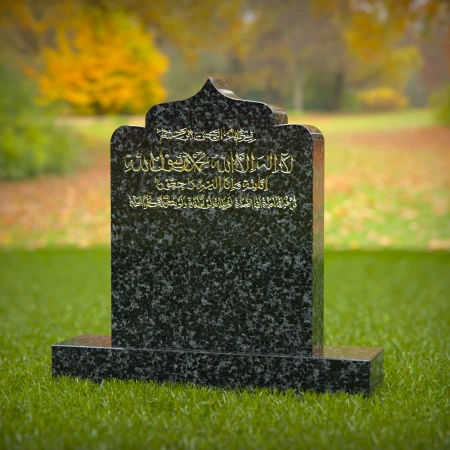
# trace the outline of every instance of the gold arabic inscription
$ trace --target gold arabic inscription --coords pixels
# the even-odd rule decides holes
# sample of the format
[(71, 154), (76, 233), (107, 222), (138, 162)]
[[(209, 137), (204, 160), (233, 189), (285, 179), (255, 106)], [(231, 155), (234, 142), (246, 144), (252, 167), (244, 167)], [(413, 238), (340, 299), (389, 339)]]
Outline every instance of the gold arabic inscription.
[[(289, 153), (270, 152), (265, 155), (257, 157), (253, 152), (229, 152), (219, 155), (210, 156), (203, 151), (193, 152), (182, 152), (173, 158), (169, 153), (162, 151), (157, 153), (149, 152), (146, 156), (141, 152), (134, 154), (127, 154), (124, 159), (124, 172), (177, 173), (196, 173), (200, 174), (210, 172), (221, 174), (211, 179), (191, 178), (182, 181), (171, 177), (165, 179), (154, 177), (154, 182), (158, 191), (193, 191), (202, 192), (215, 191), (219, 193), (225, 191), (253, 191), (269, 191), (269, 174), (291, 174), (294, 167), (294, 157)], [(294, 210), (298, 204), (295, 196), (263, 196), (249, 197), (244, 195), (239, 197), (208, 195), (160, 195), (144, 194), (135, 196), (129, 195), (129, 207), (136, 208), (212, 209), (226, 210), (231, 208), (270, 209), (274, 208)], [(237, 144), (242, 142), (250, 143), (256, 141), (253, 132), (240, 129), (218, 129), (208, 132), (195, 132), (190, 129), (184, 128), (176, 131), (157, 129), (160, 140), (201, 141), (233, 141)], [(260, 176), (243, 179), (235, 178), (234, 174), (256, 174)]]
[(156, 196), (145, 194), (143, 195), (133, 196), (129, 195), (129, 205), (133, 208), (141, 208), (145, 209), (152, 208), (196, 209), (217, 209), (224, 210), (232, 208), (238, 209), (242, 208), (259, 209), (271, 209), (273, 208), (294, 210), (298, 204), (295, 196), (268, 196), (248, 197), (246, 196), (234, 198), (230, 196), (199, 195), (195, 196), (180, 195), (176, 196), (164, 195)]
[(283, 173), (288, 174), (292, 172), (294, 165), (294, 159), (292, 155), (288, 153), (276, 153), (272, 152), (260, 157), (256, 157), (253, 152), (244, 153), (232, 152), (221, 155), (210, 156), (201, 151), (193, 153), (183, 152), (175, 157), (171, 157), (168, 153), (160, 152), (155, 154), (151, 151), (147, 157), (141, 153), (131, 154), (127, 154), (124, 159), (124, 172), (132, 171), (139, 172), (139, 171), (156, 173), (161, 172), (175, 172), (179, 173), (190, 172), (194, 172), (203, 173), (209, 171), (215, 171), (218, 173), (253, 173), (258, 171), (272, 173)]
[(234, 140), (235, 144), (246, 142), (247, 143), (255, 142), (256, 140), (252, 131), (240, 129), (217, 129), (207, 132), (204, 131), (196, 132), (188, 128), (181, 128), (183, 129), (173, 131), (162, 129), (157, 129), (156, 131), (159, 136), (161, 142), (164, 140), (174, 140), (187, 141), (191, 140), (198, 141), (205, 141), (205, 140), (213, 142)]
[(228, 177), (218, 176), (211, 180), (193, 179), (189, 179), (186, 181), (180, 181), (173, 178), (162, 180), (155, 177), (154, 180), (156, 186), (159, 191), (173, 191), (178, 190), (182, 191), (186, 190), (202, 192), (205, 191), (216, 191), (221, 192), (225, 190), (228, 191), (269, 191), (269, 178), (267, 177), (262, 178), (260, 177), (241, 180), (235, 180), (234, 176)]

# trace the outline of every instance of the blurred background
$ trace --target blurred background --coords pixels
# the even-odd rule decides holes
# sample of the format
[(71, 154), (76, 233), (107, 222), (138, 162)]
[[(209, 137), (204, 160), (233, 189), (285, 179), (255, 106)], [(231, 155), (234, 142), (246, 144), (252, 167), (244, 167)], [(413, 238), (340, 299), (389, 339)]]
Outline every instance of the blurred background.
[(0, 247), (5, 249), (74, 246), (109, 245), (109, 139), (115, 128), (126, 124), (143, 125), (146, 111), (154, 104), (186, 98), (198, 92), (209, 75), (225, 79), (231, 89), (242, 98), (278, 104), (288, 111), (289, 123), (307, 123), (319, 127), (326, 139), (325, 245), (331, 249), (365, 249), (396, 248), (450, 250), (450, 8), (447, 0), (316, 0), (312, 1), (234, 0), (215, 2), (180, 0), (151, 1), (141, 0), (68, 0), (50, 1), (17, 0), (0, 4)]

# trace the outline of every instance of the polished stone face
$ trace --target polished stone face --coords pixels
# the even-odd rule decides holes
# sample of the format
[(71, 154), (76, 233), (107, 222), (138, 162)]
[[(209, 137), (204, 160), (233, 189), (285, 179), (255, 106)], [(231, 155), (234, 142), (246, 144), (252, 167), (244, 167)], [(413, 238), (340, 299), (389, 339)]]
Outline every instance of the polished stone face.
[(300, 125), (286, 125), (286, 114), (261, 103), (237, 99), (219, 83), (209, 80), (200, 92), (188, 100), (154, 106), (148, 113), (145, 127), (121, 127), (113, 135), (111, 144), (112, 246), (112, 341), (114, 346), (157, 349), (178, 349), (267, 354), (312, 355), (313, 344), (323, 345), (323, 137), (317, 130)]
[(111, 340), (109, 336), (84, 335), (53, 346), (53, 370), (55, 374), (84, 377), (98, 381), (111, 378), (149, 380), (163, 382), (184, 383), (188, 382), (225, 387), (264, 387), (284, 389), (308, 389), (321, 392), (332, 391), (359, 392), (370, 394), (383, 378), (383, 366), (384, 354), (381, 348), (338, 347), (321, 347), (320, 355), (306, 356), (290, 356), (184, 351), (168, 351), (141, 349), (127, 349), (111, 347)]
[(80, 376), (95, 380), (114, 378), (197, 383), (225, 387), (263, 386), (282, 389), (286, 388), (371, 393), (383, 378), (383, 350), (379, 348), (329, 347), (323, 345), (323, 181), (324, 158), (323, 137), (316, 128), (303, 125), (287, 125), (287, 115), (281, 110), (261, 103), (239, 100), (221, 81), (209, 79), (200, 92), (187, 100), (154, 106), (147, 115), (146, 127), (120, 127), (111, 139), (112, 279), (112, 336), (83, 335), (52, 346), (52, 375)]

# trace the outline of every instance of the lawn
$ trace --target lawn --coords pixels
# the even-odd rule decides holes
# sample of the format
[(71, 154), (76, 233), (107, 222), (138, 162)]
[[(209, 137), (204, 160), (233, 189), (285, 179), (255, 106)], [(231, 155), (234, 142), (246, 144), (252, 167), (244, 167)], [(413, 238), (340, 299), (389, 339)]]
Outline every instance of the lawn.
[(229, 390), (187, 385), (156, 384), (149, 382), (108, 381), (98, 384), (83, 380), (61, 378), (52, 380), (50, 360), (51, 344), (82, 333), (110, 333), (110, 290), (109, 251), (105, 249), (54, 249), (33, 251), (4, 251), (0, 253), (0, 414), (0, 448), (10, 449), (99, 448), (316, 448), (383, 448), (448, 448), (450, 444), (448, 413), (448, 332), (449, 326), (448, 297), (450, 290), (450, 254), (445, 252), (373, 251), (326, 252), (325, 327), (326, 344), (338, 345), (384, 346), (386, 379), (371, 398), (358, 395), (279, 392), (264, 389), (246, 390)]

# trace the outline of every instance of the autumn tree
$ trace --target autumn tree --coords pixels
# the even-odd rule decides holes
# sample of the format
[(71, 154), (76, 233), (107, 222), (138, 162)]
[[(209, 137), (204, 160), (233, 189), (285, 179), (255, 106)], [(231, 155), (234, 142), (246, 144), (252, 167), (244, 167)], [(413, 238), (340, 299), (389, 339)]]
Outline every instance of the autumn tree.
[(230, 0), (222, 2), (211, 3), (203, 0), (175, 0), (153, 1), (131, 0), (78, 0), (88, 5), (95, 5), (107, 14), (119, 8), (137, 17), (142, 24), (156, 36), (158, 45), (165, 47), (175, 47), (181, 50), (188, 61), (192, 64), (196, 63), (199, 51), (216, 48), (221, 50), (223, 42), (229, 40), (235, 41), (235, 50), (240, 56), (245, 45), (239, 38), (242, 32), (242, 26), (245, 21), (242, 14), (244, 10), (245, 0)]
[(156, 47), (152, 34), (145, 30), (141, 23), (129, 14), (120, 10), (110, 11), (108, 15), (103, 14), (101, 8), (67, 0), (53, 5), (53, 7), (35, 10), (23, 0), (20, 7), (9, 12), (20, 20), (19, 24), (24, 30), (22, 37), (32, 36), (38, 58), (23, 59), (21, 64), (27, 73), (38, 81), (43, 102), (67, 102), (75, 113), (84, 114), (98, 114), (141, 111), (146, 109), (148, 105), (162, 101), (165, 93), (161, 83), (161, 77), (168, 67), (168, 60)]
[[(47, 99), (56, 100), (65, 97), (79, 112), (134, 111), (162, 98), (162, 75), (168, 63), (161, 53), (175, 57), (182, 54), (185, 65), (176, 64), (169, 74), (172, 84), (185, 87), (190, 71), (196, 74), (195, 87), (205, 75), (223, 75), (242, 95), (303, 109), (304, 105), (332, 109), (342, 108), (346, 94), (370, 87), (387, 86), (401, 93), (412, 71), (417, 71), (422, 59), (417, 37), (438, 13), (447, 8), (445, 0), (319, 0), (312, 2), (288, 0), (231, 0), (214, 4), (198, 0), (167, 0), (159, 2), (136, 0), (63, 0), (59, 2), (20, 0), (0, 5), (1, 19), (0, 36), (8, 37), (8, 48), (15, 48), (30, 72), (38, 78)], [(86, 106), (88, 96), (94, 100)]]
[[(165, 0), (160, 2), (136, 0), (83, 0), (89, 3), (95, 2), (106, 14), (119, 7), (139, 18), (146, 28), (155, 35), (157, 46), (170, 58), (171, 64), (165, 79), (169, 88), (168, 97), (172, 100), (177, 100), (195, 93), (208, 76), (224, 77), (232, 84), (234, 80), (232, 74), (245, 56), (248, 45), (244, 35), (247, 25), (245, 14), (245, 0), (229, 0), (212, 4), (203, 0)], [(239, 86), (233, 86), (239, 90)]]
[(158, 2), (127, 0), (62, 0), (58, 2), (22, 0), (13, 3), (0, 5), (0, 37), (5, 43), (3, 48), (12, 48), (29, 74), (38, 79), (44, 99), (52, 102), (62, 100), (68, 102), (76, 113), (98, 113), (141, 110), (163, 99), (162, 76), (168, 66), (168, 58), (161, 54), (177, 47), (190, 67), (195, 67), (199, 50), (215, 47), (217, 43), (236, 35), (241, 23), (240, 0), (218, 3), (213, 8), (205, 2), (198, 0), (169, 0)]
[(410, 0), (320, 0), (313, 2), (300, 2), (292, 0), (281, 2), (273, 0), (246, 0), (245, 7), (252, 18), (251, 23), (242, 39), (247, 43), (241, 62), (241, 80), (245, 80), (252, 73), (258, 73), (261, 87), (268, 95), (268, 101), (289, 103), (297, 109), (302, 109), (306, 97), (313, 90), (316, 98), (326, 95), (328, 109), (340, 109), (346, 92), (379, 85), (388, 86), (398, 91), (402, 91), (412, 71), (417, 70), (421, 63), (421, 56), (417, 37), (418, 33), (445, 5), (444, 0), (425, 0), (421, 2)]
[[(245, 77), (253, 76), (254, 81), (259, 82), (261, 90), (265, 92), (268, 101), (280, 104), (290, 104), (296, 109), (300, 110), (304, 108), (305, 98), (305, 84), (321, 70), (332, 63), (331, 58), (324, 60), (324, 54), (331, 55), (341, 52), (342, 41), (327, 17), (315, 13), (314, 6), (309, 2), (299, 2), (291, 0), (283, 2), (276, 2), (272, 0), (248, 0), (247, 5), (247, 14), (250, 19), (245, 38), (247, 45), (242, 66), (242, 71)], [(324, 50), (326, 46), (335, 46), (328, 53)]]

